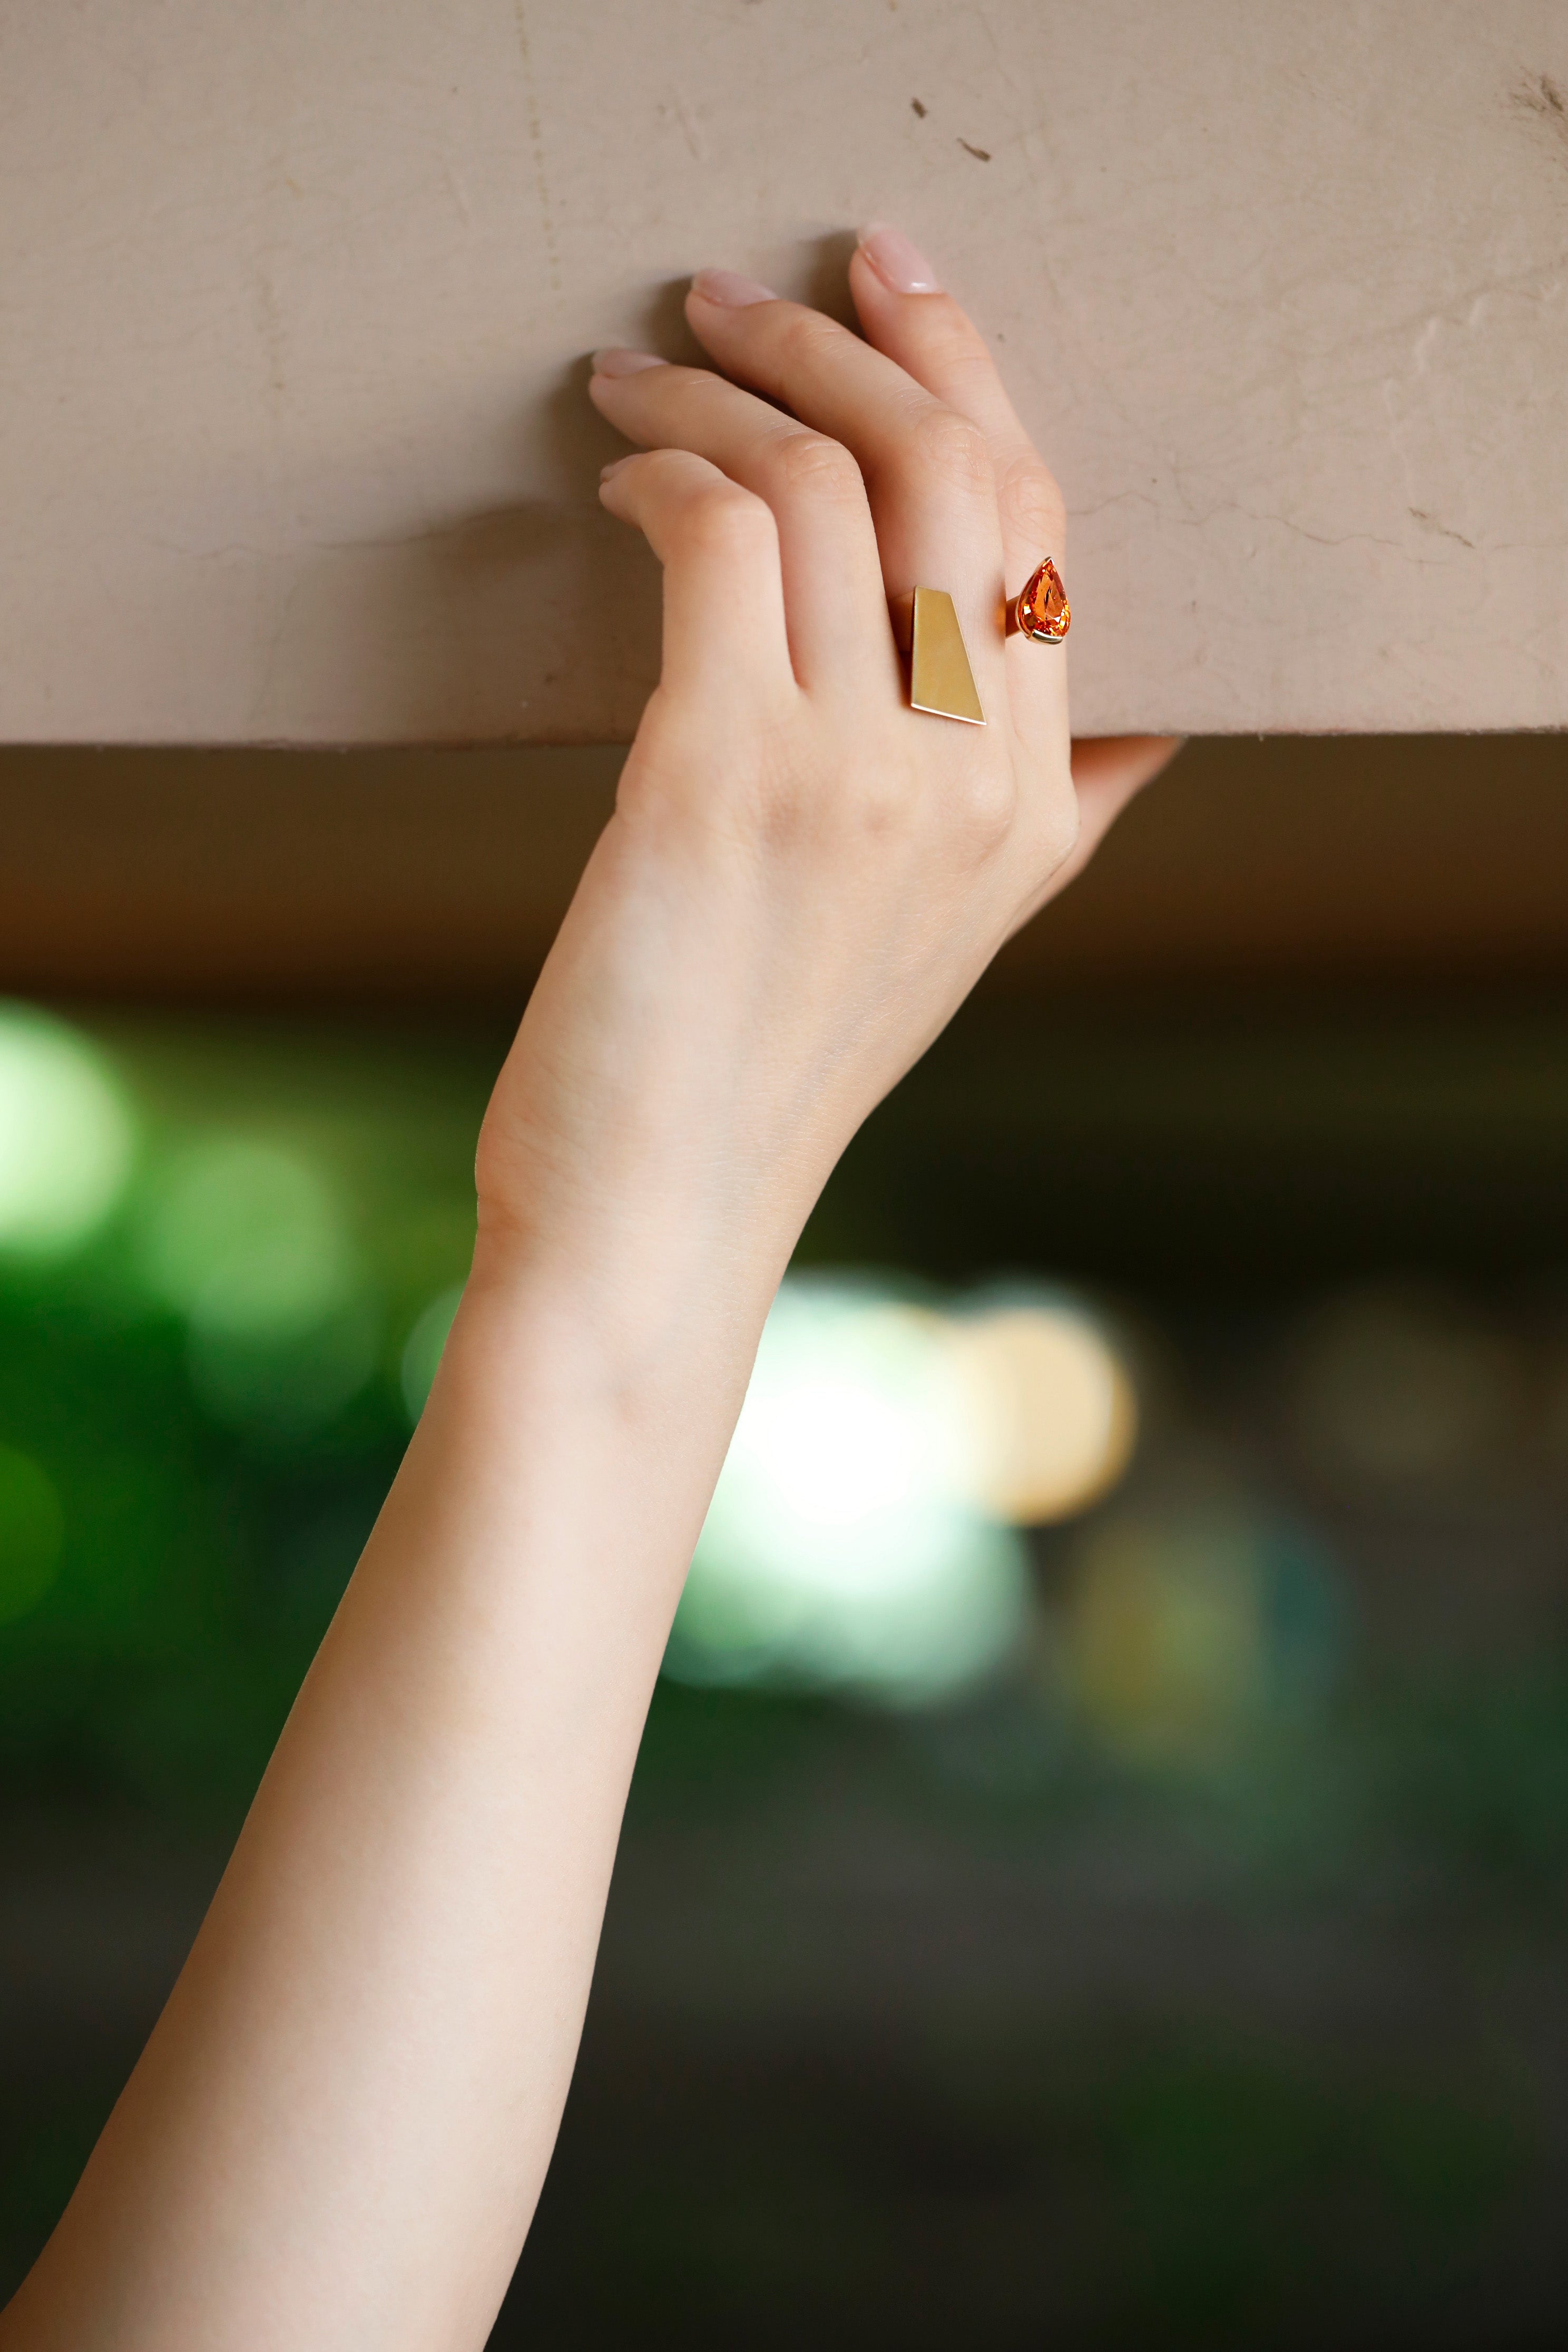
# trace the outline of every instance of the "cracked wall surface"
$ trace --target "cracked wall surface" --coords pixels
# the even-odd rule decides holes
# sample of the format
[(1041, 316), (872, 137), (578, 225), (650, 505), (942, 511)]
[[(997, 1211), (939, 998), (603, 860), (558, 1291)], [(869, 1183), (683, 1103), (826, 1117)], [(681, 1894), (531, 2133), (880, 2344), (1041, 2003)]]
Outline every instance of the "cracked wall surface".
[(687, 356), (679, 285), (704, 261), (743, 268), (788, 292), (839, 305), (847, 229), (874, 215), (905, 226), (989, 330), (1011, 389), (1065, 484), (1076, 718), (1085, 732), (1532, 728), (1568, 724), (1568, 16), (1557, 0), (1402, 0), (1262, 10), (1250, 0), (80, 0), (68, 10), (0, 0), (0, 740), (335, 743), (619, 740), (629, 735), (658, 663), (654, 566), (595, 506), (597, 467), (620, 446), (584, 400), (584, 354), (598, 342), (637, 341)]

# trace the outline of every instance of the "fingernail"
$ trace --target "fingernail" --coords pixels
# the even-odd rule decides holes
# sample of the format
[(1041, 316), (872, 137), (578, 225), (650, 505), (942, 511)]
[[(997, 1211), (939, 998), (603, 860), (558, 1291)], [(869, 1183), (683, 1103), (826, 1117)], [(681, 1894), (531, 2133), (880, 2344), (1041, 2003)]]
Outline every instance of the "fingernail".
[(591, 359), (594, 373), (613, 377), (626, 376), (636, 373), (668, 364), (658, 357), (632, 350), (614, 347), (595, 352)]
[(626, 455), (606, 463), (601, 469), (600, 478), (601, 485), (608, 481), (631, 461), (631, 455)]
[(894, 291), (905, 294), (929, 293), (942, 290), (940, 281), (928, 260), (902, 232), (886, 224), (873, 224), (859, 231), (858, 247), (887, 286)]
[(739, 273), (721, 268), (703, 268), (692, 279), (692, 290), (706, 300), (727, 307), (743, 307), (779, 299), (773, 290), (758, 281)]

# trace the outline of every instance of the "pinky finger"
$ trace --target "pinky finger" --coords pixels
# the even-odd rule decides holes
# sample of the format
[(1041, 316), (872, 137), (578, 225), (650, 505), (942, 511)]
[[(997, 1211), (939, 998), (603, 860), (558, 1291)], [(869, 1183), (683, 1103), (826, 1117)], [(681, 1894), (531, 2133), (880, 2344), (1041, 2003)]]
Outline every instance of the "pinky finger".
[(771, 508), (705, 459), (680, 449), (663, 449), (629, 456), (605, 469), (599, 493), (606, 510), (641, 530), (664, 570), (662, 684), (667, 690), (727, 697), (739, 682), (768, 693), (793, 688), (777, 530)]
[(1072, 774), (1079, 809), (1079, 833), (1071, 865), (1072, 873), (1092, 855), (1110, 825), (1137, 793), (1163, 770), (1182, 747), (1183, 738), (1130, 736), (1078, 740), (1072, 747)]
[(1070, 884), (1090, 861), (1113, 823), (1140, 791), (1161, 772), (1182, 748), (1184, 739), (1174, 737), (1131, 736), (1077, 740), (1072, 745), (1072, 774), (1079, 812), (1078, 834), (1072, 851), (1020, 913), (1013, 928), (1014, 933)]

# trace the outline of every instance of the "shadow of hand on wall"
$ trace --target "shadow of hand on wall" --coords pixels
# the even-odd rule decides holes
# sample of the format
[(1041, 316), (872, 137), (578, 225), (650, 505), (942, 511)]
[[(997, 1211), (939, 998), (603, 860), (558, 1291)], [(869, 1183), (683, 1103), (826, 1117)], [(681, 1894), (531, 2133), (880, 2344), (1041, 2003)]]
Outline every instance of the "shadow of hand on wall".
[[(628, 742), (658, 675), (659, 569), (639, 535), (606, 514), (596, 499), (600, 467), (627, 447), (586, 399), (587, 361), (563, 373), (531, 414), (517, 419), (518, 471), (548, 488), (402, 534), (319, 544), (281, 597), (271, 656), (257, 690), (256, 726), (265, 735), (275, 710), (280, 734), (390, 744), (440, 745), (519, 740), (558, 744)], [(835, 234), (802, 241), (778, 258), (777, 283), (853, 326), (846, 274), (854, 239)], [(684, 276), (651, 289), (632, 332), (644, 346), (683, 364), (703, 362), (682, 308), (689, 279)]]
[(402, 534), (320, 544), (283, 597), (270, 660), (258, 688), (257, 726), (269, 733), (270, 705), (289, 720), (278, 735), (420, 746), (522, 740), (560, 743), (626, 742), (658, 674), (659, 569), (640, 538), (603, 511), (596, 496), (600, 466), (625, 448), (584, 397), (585, 363), (579, 363), (535, 410), (525, 455), (527, 472), (552, 488)]

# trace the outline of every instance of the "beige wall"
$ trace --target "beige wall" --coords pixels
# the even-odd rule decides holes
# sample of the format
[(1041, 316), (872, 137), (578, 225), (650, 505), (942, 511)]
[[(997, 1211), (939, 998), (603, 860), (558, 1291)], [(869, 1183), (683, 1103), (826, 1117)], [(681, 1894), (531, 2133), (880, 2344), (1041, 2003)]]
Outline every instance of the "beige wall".
[(655, 579), (594, 506), (595, 467), (616, 445), (582, 400), (582, 354), (606, 338), (681, 346), (676, 283), (710, 259), (756, 270), (787, 291), (837, 298), (847, 226), (885, 213), (926, 243), (987, 325), (1016, 394), (1060, 469), (1072, 514), (1073, 672), (1079, 725), (1205, 730), (1545, 727), (1568, 721), (1568, 17), (1560, 0), (0, 0), (0, 739), (15, 741), (605, 741), (630, 734), (656, 658)]

